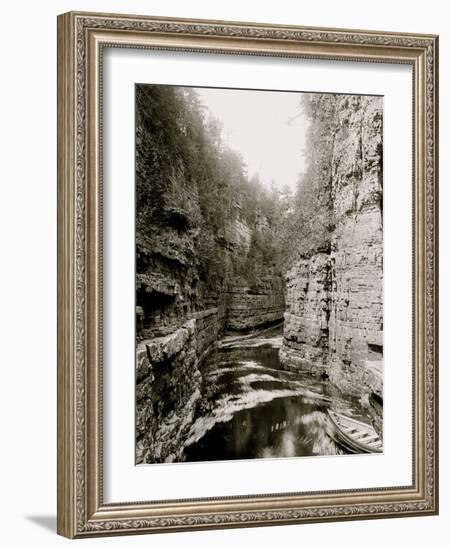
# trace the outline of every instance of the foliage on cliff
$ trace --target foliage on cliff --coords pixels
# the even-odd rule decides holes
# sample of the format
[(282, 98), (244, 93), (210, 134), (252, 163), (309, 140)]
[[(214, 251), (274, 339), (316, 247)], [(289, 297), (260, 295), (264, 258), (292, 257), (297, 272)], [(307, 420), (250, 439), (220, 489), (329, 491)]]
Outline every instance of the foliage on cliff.
[(304, 173), (299, 176), (289, 212), (282, 223), (280, 239), (282, 243), (284, 264), (288, 267), (302, 256), (308, 256), (317, 251), (329, 249), (331, 235), (335, 225), (332, 197), (331, 193), (332, 165), (331, 161), (333, 152), (335, 128), (337, 123), (335, 96), (327, 94), (309, 94), (302, 97), (301, 104), (303, 113), (310, 122), (307, 132), (306, 169)]
[[(310, 123), (307, 133), (306, 170), (299, 178), (288, 215), (284, 218), (280, 231), (284, 262), (288, 267), (301, 257), (309, 257), (316, 252), (329, 250), (338, 230), (338, 218), (347, 215), (355, 216), (369, 204), (377, 204), (378, 209), (382, 212), (382, 106), (380, 97), (368, 96), (325, 94), (304, 94), (302, 98), (302, 109)], [(369, 187), (370, 191), (364, 195), (361, 182), (364, 178), (374, 180)]]
[[(223, 283), (228, 278), (239, 277), (249, 284), (254, 282), (257, 271), (266, 266), (277, 265), (280, 246), (275, 243), (280, 206), (279, 194), (265, 190), (256, 177), (249, 178), (242, 157), (222, 143), (220, 123), (209, 115), (194, 89), (165, 86), (136, 85), (136, 227), (139, 234), (148, 235), (167, 225), (174, 227), (181, 234), (189, 230), (195, 242), (194, 256), (198, 261), (199, 277), (212, 286)], [(240, 254), (228, 263), (225, 257), (227, 227), (237, 219), (251, 229), (251, 238), (245, 254)]]
[[(381, 169), (381, 114), (377, 98), (328, 94), (303, 94), (301, 101), (303, 113), (310, 122), (306, 138), (306, 168), (297, 181), (294, 194), (287, 188), (281, 192), (274, 186), (269, 190), (261, 184), (257, 176), (249, 177), (242, 157), (223, 143), (220, 122), (212, 117), (193, 88), (139, 85), (136, 89), (136, 159), (137, 233), (156, 235), (159, 228), (171, 226), (182, 236), (189, 232), (189, 242), (194, 244), (190, 253), (197, 266), (199, 277), (211, 287), (222, 286), (232, 279), (251, 286), (256, 286), (259, 274), (270, 268), (286, 272), (300, 257), (308, 257), (318, 251), (329, 251), (336, 231), (336, 194), (341, 187), (353, 188), (354, 198), (348, 209), (355, 209), (358, 203), (358, 190), (363, 171)], [(227, 256), (229, 229), (237, 220), (250, 230), (247, 246)], [(349, 135), (354, 146), (348, 151), (342, 150), (342, 143), (346, 143)], [(382, 188), (380, 183), (375, 199), (381, 203)], [(377, 151), (362, 150), (377, 141)], [(362, 136), (362, 125), (372, 136)]]

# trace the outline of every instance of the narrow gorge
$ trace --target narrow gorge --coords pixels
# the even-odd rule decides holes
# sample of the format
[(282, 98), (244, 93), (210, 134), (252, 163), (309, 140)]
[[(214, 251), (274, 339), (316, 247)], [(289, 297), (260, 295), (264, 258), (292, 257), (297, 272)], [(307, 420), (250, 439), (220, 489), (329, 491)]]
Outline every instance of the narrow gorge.
[[(219, 458), (209, 454), (208, 447), (228, 441), (229, 433), (219, 431), (225, 422), (239, 422), (241, 444), (260, 446), (259, 457), (270, 456), (268, 440), (285, 427), (303, 422), (295, 414), (275, 420), (287, 399), (294, 411), (300, 397), (308, 408), (306, 396), (323, 398), (323, 383), (361, 402), (378, 433), (382, 434), (383, 356), (382, 139), (382, 98), (308, 93), (302, 104), (312, 122), (308, 131), (308, 163), (294, 194), (263, 186), (256, 176), (249, 177), (243, 158), (223, 142), (219, 122), (207, 113), (194, 89), (163, 86), (137, 85), (136, 94), (136, 464)], [(255, 406), (241, 388), (257, 391), (260, 417), (270, 416), (265, 433), (254, 428), (256, 418), (244, 416)], [(219, 391), (226, 374), (229, 387), (240, 386), (225, 397)], [(313, 454), (321, 454), (304, 438), (301, 443)], [(230, 458), (248, 456), (233, 447)], [(231, 378), (233, 365), (238, 365), (240, 378)], [(306, 390), (302, 377), (312, 378)], [(277, 408), (266, 408), (277, 397)], [(247, 342), (246, 347), (237, 349), (236, 342)], [(316, 419), (314, 407), (309, 416)], [(261, 335), (264, 347), (256, 338)]]

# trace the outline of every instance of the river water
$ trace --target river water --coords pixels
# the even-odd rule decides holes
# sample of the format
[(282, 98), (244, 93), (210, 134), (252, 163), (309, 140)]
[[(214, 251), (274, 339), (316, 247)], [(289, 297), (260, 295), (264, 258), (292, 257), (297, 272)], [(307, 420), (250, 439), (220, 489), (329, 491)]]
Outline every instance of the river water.
[(328, 408), (368, 423), (358, 400), (341, 394), (333, 385), (308, 373), (300, 374), (282, 370), (279, 360), (279, 350), (282, 340), (281, 327), (248, 337), (223, 339), (215, 353), (211, 354), (203, 368), (203, 398), (187, 439), (184, 454), (184, 461), (205, 461), (239, 459), (289, 457), (346, 454), (345, 450), (336, 445), (328, 435), (329, 427)]

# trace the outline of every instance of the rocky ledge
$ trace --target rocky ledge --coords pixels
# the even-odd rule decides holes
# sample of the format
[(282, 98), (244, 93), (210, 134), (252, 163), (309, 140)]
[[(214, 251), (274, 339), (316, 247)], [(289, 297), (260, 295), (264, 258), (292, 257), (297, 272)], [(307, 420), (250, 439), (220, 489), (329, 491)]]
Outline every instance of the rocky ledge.
[(239, 331), (253, 328), (279, 320), (283, 319), (285, 305), (284, 292), (284, 286), (282, 277), (278, 275), (275, 275), (264, 278), (260, 278), (257, 284), (252, 287), (242, 286), (232, 287), (228, 293), (227, 324), (227, 329)]
[(136, 367), (136, 434), (137, 442), (136, 463), (171, 462), (180, 458), (183, 451), (183, 442), (192, 423), (197, 405), (201, 397), (202, 374), (200, 368), (202, 360), (212, 348), (217, 340), (220, 328), (220, 322), (217, 307), (192, 314), (193, 318), (184, 323), (181, 327), (174, 329), (170, 334), (141, 341), (137, 346)]
[(383, 355), (383, 229), (382, 176), (382, 97), (330, 96), (318, 99), (318, 117), (322, 116), (330, 129), (331, 135), (314, 137), (316, 161), (311, 167), (309, 177), (320, 183), (319, 191), (323, 201), (323, 215), (334, 223), (319, 246), (306, 251), (286, 275), (286, 308), (283, 346), (279, 357), (286, 368), (294, 369), (306, 368), (327, 374), (330, 380), (348, 394), (361, 397), (373, 414), (375, 427), (380, 431), (382, 403)]

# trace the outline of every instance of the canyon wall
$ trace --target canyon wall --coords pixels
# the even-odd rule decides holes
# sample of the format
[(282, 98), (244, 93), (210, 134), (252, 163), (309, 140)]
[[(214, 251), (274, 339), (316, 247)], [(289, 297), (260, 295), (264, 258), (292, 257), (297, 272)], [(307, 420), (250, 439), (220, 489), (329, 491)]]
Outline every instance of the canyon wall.
[[(267, 217), (261, 210), (258, 186), (249, 187), (241, 161), (236, 155), (215, 145), (216, 134), (208, 135), (205, 121), (191, 91), (170, 87), (141, 85), (136, 88), (136, 412), (136, 463), (170, 462), (181, 458), (182, 444), (202, 397), (202, 362), (226, 329), (247, 329), (282, 318), (284, 309), (283, 277), (271, 267), (265, 271), (262, 258), (264, 234), (273, 232)], [(252, 281), (245, 276), (252, 273)]]
[(377, 401), (382, 400), (383, 359), (383, 227), (382, 204), (382, 97), (318, 95), (314, 104), (317, 127), (321, 134), (312, 135), (314, 150), (309, 176), (316, 179), (320, 188), (318, 192), (322, 206), (316, 214), (330, 218), (332, 226), (318, 245), (302, 251), (301, 256), (286, 275), (286, 312), (283, 344), (280, 355), (283, 364), (290, 369), (309, 369), (327, 376), (345, 392)]
[(136, 361), (136, 463), (170, 462), (178, 458), (182, 448), (180, 442), (184, 440), (193, 420), (196, 404), (200, 397), (201, 376), (197, 358), (196, 319), (189, 321), (168, 335), (141, 342), (137, 348)]
[[(280, 274), (271, 273), (258, 279), (256, 287), (240, 286), (242, 278), (227, 277), (212, 289), (201, 277), (197, 264), (202, 260), (195, 254), (197, 233), (187, 227), (182, 231), (175, 231), (168, 225), (152, 228), (151, 237), (141, 231), (137, 232), (136, 314), (137, 334), (136, 366), (137, 370), (136, 415), (136, 463), (168, 462), (179, 460), (182, 455), (184, 440), (202, 396), (202, 362), (212, 350), (224, 331), (249, 329), (283, 318), (284, 306), (284, 282)], [(226, 238), (222, 239), (224, 274), (226, 269), (231, 270), (233, 259), (245, 252), (249, 245), (245, 235), (252, 230), (239, 220), (233, 229), (233, 222), (229, 222)]]
[[(265, 217), (261, 215), (257, 215), (252, 227), (239, 217), (239, 210), (236, 218), (227, 224), (225, 235), (225, 242), (230, 264), (241, 263), (240, 274), (234, 273), (227, 286), (223, 289), (226, 313), (225, 324), (226, 329), (233, 331), (245, 330), (279, 321), (283, 319), (285, 304), (284, 296), (285, 286), (283, 275), (277, 267), (257, 259), (254, 256), (257, 241), (269, 237), (273, 237), (273, 230)], [(241, 259), (247, 257), (247, 261), (244, 265)]]
[(246, 330), (250, 328), (275, 322), (283, 319), (285, 305), (284, 294), (284, 282), (280, 274), (274, 273), (270, 273), (260, 277), (255, 285), (251, 288), (247, 286), (235, 286), (230, 289), (228, 295), (227, 320), (227, 327), (231, 330)]

